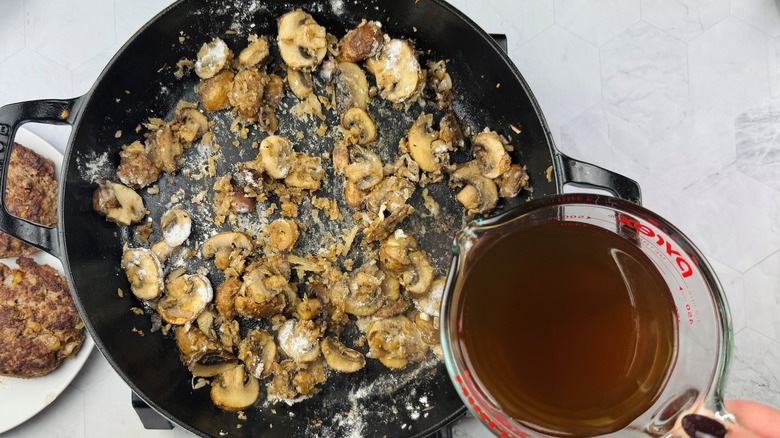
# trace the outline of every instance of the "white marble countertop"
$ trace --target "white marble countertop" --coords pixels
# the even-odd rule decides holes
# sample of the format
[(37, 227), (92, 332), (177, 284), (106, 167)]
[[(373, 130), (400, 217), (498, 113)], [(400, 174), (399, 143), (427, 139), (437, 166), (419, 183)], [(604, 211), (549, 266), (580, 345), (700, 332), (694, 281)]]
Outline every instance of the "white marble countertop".
[[(701, 247), (725, 286), (733, 314), (736, 347), (727, 395), (731, 398), (748, 398), (780, 407), (780, 38), (780, 6), (776, 0), (459, 0), (454, 3), (488, 31), (508, 34), (510, 55), (529, 83), (539, 101), (561, 151), (637, 179), (644, 192), (644, 205), (675, 223)], [(167, 0), (1, 0), (0, 5), (0, 105), (22, 100), (71, 97), (84, 94), (119, 47), (143, 24), (171, 1)], [(154, 437), (189, 436), (185, 430), (144, 431), (130, 404), (130, 391), (96, 349), (75, 381), (47, 409), (3, 437), (51, 436), (66, 437)], [(62, 150), (66, 144), (69, 127), (27, 126)], [(458, 436), (488, 436), (472, 419), (456, 426)]]

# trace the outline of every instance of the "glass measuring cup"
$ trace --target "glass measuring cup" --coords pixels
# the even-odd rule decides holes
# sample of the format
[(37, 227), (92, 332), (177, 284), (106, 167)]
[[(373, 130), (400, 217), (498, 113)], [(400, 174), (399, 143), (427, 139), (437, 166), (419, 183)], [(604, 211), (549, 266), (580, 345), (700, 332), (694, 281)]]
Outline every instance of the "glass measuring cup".
[(548, 430), (516, 420), (506, 415), (468, 364), (461, 340), (468, 328), (462, 327), (461, 313), (464, 294), (461, 288), (469, 263), (480, 246), (520, 228), (552, 221), (570, 221), (591, 224), (616, 234), (639, 248), (653, 263), (667, 284), (676, 308), (677, 340), (675, 356), (667, 372), (660, 394), (651, 406), (622, 430), (603, 436), (618, 437), (667, 437), (686, 436), (680, 419), (686, 414), (695, 413), (726, 423), (735, 421), (723, 406), (723, 392), (732, 349), (732, 331), (726, 298), (714, 273), (699, 250), (675, 227), (659, 216), (637, 205), (616, 198), (586, 194), (566, 194), (536, 200), (492, 218), (475, 220), (457, 234), (453, 247), (453, 256), (442, 301), (441, 340), (447, 369), (464, 403), (495, 435), (505, 437), (543, 437), (566, 436), (565, 432)]

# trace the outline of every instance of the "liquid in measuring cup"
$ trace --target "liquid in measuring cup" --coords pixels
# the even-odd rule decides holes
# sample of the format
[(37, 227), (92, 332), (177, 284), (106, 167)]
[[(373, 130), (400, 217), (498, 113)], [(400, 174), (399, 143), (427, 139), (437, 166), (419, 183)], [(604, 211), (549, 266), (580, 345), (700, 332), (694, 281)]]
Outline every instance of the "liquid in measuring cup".
[(461, 278), (463, 289), (459, 338), (468, 367), (506, 414), (533, 429), (560, 436), (591, 436), (613, 432), (624, 428), (651, 406), (659, 396), (676, 353), (677, 323), (674, 304), (668, 285), (649, 258), (630, 241), (605, 229), (585, 223), (551, 221), (523, 228), (496, 239), (482, 242), (472, 250), (467, 270)]

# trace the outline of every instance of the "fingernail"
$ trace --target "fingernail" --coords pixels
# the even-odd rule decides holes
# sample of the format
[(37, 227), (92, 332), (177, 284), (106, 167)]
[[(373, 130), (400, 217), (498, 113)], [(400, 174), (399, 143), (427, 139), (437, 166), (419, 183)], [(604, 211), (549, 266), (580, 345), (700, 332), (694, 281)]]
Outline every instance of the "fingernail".
[(727, 431), (725, 426), (719, 422), (711, 418), (697, 414), (689, 414), (682, 418), (681, 424), (685, 432), (692, 438), (724, 438)]

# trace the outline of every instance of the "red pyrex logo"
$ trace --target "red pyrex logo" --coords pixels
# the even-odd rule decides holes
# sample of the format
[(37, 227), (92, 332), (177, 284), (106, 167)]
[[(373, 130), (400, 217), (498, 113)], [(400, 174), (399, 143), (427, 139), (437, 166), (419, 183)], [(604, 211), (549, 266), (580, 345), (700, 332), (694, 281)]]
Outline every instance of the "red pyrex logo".
[(618, 223), (628, 226), (636, 230), (640, 233), (651, 238), (656, 237), (657, 239), (655, 243), (661, 248), (663, 248), (668, 256), (673, 259), (681, 273), (682, 277), (685, 278), (690, 277), (693, 273), (691, 265), (685, 258), (683, 258), (680, 252), (672, 248), (671, 243), (665, 240), (662, 236), (658, 235), (650, 228), (640, 223), (635, 219), (622, 215), (618, 215)]

